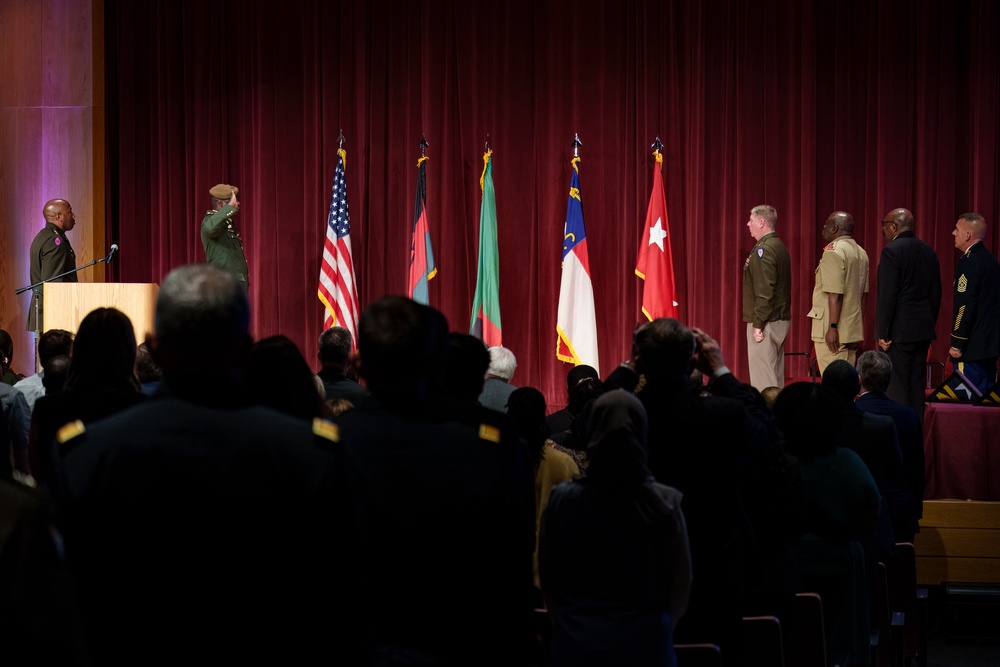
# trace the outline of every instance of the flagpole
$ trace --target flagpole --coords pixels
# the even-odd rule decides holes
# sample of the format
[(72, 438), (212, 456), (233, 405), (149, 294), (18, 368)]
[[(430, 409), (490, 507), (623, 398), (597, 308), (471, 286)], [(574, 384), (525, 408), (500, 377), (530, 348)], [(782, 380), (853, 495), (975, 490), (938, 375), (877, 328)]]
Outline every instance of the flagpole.
[(426, 148), (429, 148), (429, 144), (426, 139), (426, 138), (423, 134), (419, 145), (421, 154), (421, 158), (425, 158), (425, 152)]
[(582, 143), (579, 138), (578, 134), (575, 133), (573, 143), (572, 141), (573, 153), (574, 158), (578, 157), (578, 150)]

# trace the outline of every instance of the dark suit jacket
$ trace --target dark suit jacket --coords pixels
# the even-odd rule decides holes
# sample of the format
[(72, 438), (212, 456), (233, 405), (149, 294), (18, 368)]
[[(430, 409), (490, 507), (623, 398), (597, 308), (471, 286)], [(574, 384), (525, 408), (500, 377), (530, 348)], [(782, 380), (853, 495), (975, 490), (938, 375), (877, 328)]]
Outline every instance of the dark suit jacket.
[[(865, 412), (859, 407), (853, 404), (845, 407), (836, 443), (839, 447), (849, 448), (859, 455), (868, 467), (886, 503), (892, 526), (892, 535), (887, 536), (890, 542), (878, 545), (891, 551), (895, 532), (906, 535), (915, 531), (917, 519), (913, 512), (913, 501), (906, 483), (901, 452), (895, 425), (891, 418)], [(878, 559), (887, 554), (880, 554)]]
[(925, 458), (923, 444), (922, 428), (918, 413), (914, 409), (891, 400), (883, 392), (867, 392), (857, 399), (855, 405), (865, 412), (890, 417), (895, 424), (902, 456), (905, 478), (914, 503), (914, 511), (917, 518), (922, 517), (922, 501), (924, 492), (925, 474), (924, 470)]
[(878, 269), (876, 324), (876, 337), (899, 343), (935, 340), (935, 328), (942, 297), (942, 289), (938, 256), (934, 249), (916, 237), (912, 231), (901, 233), (884, 247), (881, 253)]
[(956, 262), (954, 288), (954, 313), (951, 346), (963, 351), (962, 361), (973, 361), (1000, 357), (1000, 264), (989, 250), (980, 242), (974, 245)]
[(499, 412), (507, 413), (507, 401), (510, 395), (517, 387), (501, 379), (493, 377), (488, 377), (485, 381), (479, 400), (483, 406)]
[(264, 407), (217, 409), (164, 395), (86, 427), (56, 470), (54, 487), (63, 524), (67, 556), (95, 665), (174, 665), (188, 662), (242, 664), (362, 664), (353, 655), (337, 660), (361, 639), (353, 624), (358, 611), (340, 586), (352, 583), (357, 567), (344, 561), (357, 551), (345, 527), (347, 502), (339, 498), (346, 484), (335, 476), (336, 452), (320, 450), (320, 443), (330, 443), (332, 423), (326, 430)]
[(386, 660), (376, 664), (461, 664), (471, 656), (480, 665), (519, 665), (531, 639), (532, 570), (535, 524), (532, 467), (505, 417), (478, 406), (445, 410), (418, 400), (390, 407), (376, 396), (368, 396), (359, 406), (340, 415), (338, 450), (346, 467), (348, 489), (360, 540), (360, 568), (353, 575), (361, 581), (368, 604), (368, 648)]
[[(658, 482), (678, 489), (684, 494), (683, 507), (688, 531), (694, 580), (688, 610), (677, 627), (676, 636), (680, 642), (711, 641), (724, 644), (733, 639), (741, 616), (737, 601), (749, 574), (742, 569), (752, 549), (745, 506), (740, 491), (740, 471), (765, 444), (761, 439), (764, 432), (739, 398), (697, 395), (685, 387), (666, 387), (647, 383), (637, 395), (645, 407), (648, 420), (648, 468)], [(716, 379), (718, 390), (743, 395), (742, 383), (729, 375)]]

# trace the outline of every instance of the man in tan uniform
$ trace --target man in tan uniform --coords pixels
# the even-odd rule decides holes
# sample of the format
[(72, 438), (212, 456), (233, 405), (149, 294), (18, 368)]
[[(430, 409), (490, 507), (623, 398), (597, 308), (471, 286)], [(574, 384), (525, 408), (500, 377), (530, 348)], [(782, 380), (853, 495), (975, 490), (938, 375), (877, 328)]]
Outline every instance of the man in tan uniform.
[(854, 218), (846, 212), (836, 211), (829, 216), (822, 228), (822, 237), (827, 242), (817, 269), (811, 309), (807, 316), (812, 319), (811, 337), (813, 341), (820, 373), (835, 359), (844, 359), (854, 366), (859, 345), (864, 340), (863, 315), (866, 308), (869, 285), (869, 259), (866, 252), (852, 238)]

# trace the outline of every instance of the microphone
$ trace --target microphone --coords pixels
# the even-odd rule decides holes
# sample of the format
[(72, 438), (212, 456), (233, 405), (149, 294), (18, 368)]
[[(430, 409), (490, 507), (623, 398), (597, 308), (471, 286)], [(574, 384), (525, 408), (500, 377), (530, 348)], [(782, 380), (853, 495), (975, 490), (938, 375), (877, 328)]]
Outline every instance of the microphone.
[(108, 255), (105, 260), (106, 264), (110, 264), (117, 253), (120, 247), (116, 244), (112, 244)]

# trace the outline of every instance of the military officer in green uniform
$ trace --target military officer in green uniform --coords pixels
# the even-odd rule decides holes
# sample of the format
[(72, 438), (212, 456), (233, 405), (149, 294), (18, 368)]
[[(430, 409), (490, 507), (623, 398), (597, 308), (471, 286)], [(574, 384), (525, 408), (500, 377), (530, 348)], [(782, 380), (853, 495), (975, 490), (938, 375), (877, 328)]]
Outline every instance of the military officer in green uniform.
[(784, 387), (784, 343), (790, 327), (791, 279), (790, 257), (786, 247), (775, 232), (777, 214), (773, 206), (761, 205), (753, 208), (746, 224), (756, 244), (744, 264), (743, 279), (742, 319), (747, 325), (748, 360), (751, 385), (760, 391), (768, 387)]
[(239, 210), (240, 204), (237, 198), (239, 188), (226, 184), (218, 184), (209, 191), (214, 208), (206, 213), (201, 225), (201, 236), (206, 256), (207, 263), (216, 266), (233, 274), (244, 287), (249, 287), (248, 266), (245, 256), (242, 241), (232, 219)]
[[(35, 237), (30, 247), (30, 279), (32, 285), (72, 271), (76, 268), (76, 258), (75, 253), (66, 235), (75, 225), (75, 217), (70, 203), (62, 199), (54, 199), (47, 202), (43, 209), (43, 215), (46, 222), (45, 226)], [(36, 323), (36, 306), (41, 317), (42, 311), (42, 295), (40, 286), (34, 292), (27, 322), (27, 330), (39, 332), (43, 331), (41, 319)], [(78, 282), (77, 273), (68, 273), (54, 282)]]

